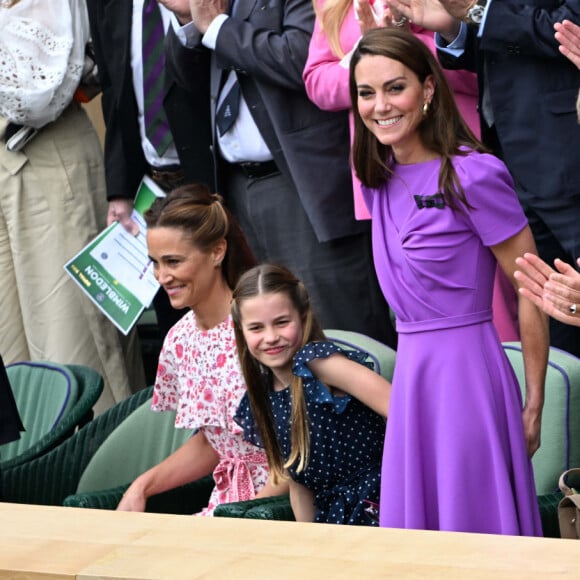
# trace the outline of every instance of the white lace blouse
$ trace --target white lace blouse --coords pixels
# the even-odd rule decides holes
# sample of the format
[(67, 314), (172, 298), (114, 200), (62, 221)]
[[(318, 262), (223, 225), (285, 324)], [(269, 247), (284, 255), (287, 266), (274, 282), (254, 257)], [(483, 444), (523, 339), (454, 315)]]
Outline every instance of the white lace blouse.
[(83, 69), (85, 46), (89, 38), (89, 28), (87, 11), (83, 0), (25, 0), (13, 1), (1, 0), (0, 5), (0, 115), (12, 122), (38, 128), (56, 119), (69, 104), (79, 83)]

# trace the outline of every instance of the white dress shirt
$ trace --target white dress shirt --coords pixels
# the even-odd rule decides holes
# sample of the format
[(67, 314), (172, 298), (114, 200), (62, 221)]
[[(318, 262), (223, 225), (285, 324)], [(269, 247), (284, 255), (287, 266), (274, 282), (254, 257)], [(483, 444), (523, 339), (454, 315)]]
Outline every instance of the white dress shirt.
[[(138, 121), (141, 139), (142, 147), (145, 157), (150, 166), (158, 168), (171, 165), (178, 165), (180, 161), (173, 141), (161, 157), (146, 136), (144, 114), (144, 99), (142, 53), (142, 15), (144, 0), (133, 0), (133, 6), (131, 48), (131, 63), (134, 91), (136, 99), (138, 111)], [(159, 4), (164, 25), (166, 32), (170, 24), (171, 18), (171, 13), (163, 5)]]
[[(234, 123), (227, 133), (217, 137), (222, 157), (228, 162), (233, 163), (248, 161), (259, 162), (272, 160), (273, 157), (260, 132), (250, 112), (246, 102), (242, 95), (240, 99), (238, 115)], [(218, 33), (222, 25), (230, 17), (224, 13), (214, 19), (208, 28), (202, 39), (202, 44), (213, 51), (216, 46)], [(196, 30), (192, 22), (181, 27), (175, 18), (173, 25), (180, 42), (185, 46), (192, 47), (191, 34)], [(235, 71), (231, 71), (219, 95), (216, 110), (218, 110), (225, 97), (236, 80)]]

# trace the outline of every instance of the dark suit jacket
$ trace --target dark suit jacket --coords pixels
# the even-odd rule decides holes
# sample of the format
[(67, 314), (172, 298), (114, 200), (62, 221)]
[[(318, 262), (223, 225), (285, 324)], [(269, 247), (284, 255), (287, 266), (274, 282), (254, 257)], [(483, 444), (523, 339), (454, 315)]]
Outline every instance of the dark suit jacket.
[[(365, 226), (354, 219), (352, 183), (349, 164), (350, 141), (347, 112), (328, 112), (320, 110), (308, 99), (302, 78), (314, 22), (312, 0), (236, 0), (235, 16), (225, 21), (218, 35), (212, 74), (212, 98), (214, 110), (218, 94), (222, 72), (234, 68), (237, 72), (242, 92), (252, 115), (279, 168), (295, 185), (303, 206), (318, 237), (321, 242), (360, 233)], [(184, 49), (176, 38), (169, 34), (168, 59), (175, 64), (178, 81), (188, 88), (195, 82), (194, 68), (196, 49)]]
[[(470, 28), (467, 49), (462, 59), (455, 59), (444, 53), (439, 53), (442, 64), (450, 68), (466, 68), (477, 71), (480, 82), (480, 98), (483, 93), (484, 71), (489, 89), (497, 132), (503, 151), (503, 157), (517, 185), (520, 194), (547, 199), (580, 196), (580, 126), (577, 121), (575, 104), (580, 84), (580, 71), (559, 52), (552, 25), (566, 18), (580, 23), (580, 0), (493, 0), (489, 9), (482, 37), (477, 39), (477, 28)], [(485, 123), (482, 123), (482, 134), (485, 141)]]
[[(106, 128), (105, 141), (105, 162), (108, 198), (132, 198), (148, 166), (142, 149), (138, 123), (138, 111), (134, 93), (131, 60), (132, 0), (87, 0), (92, 36), (102, 89), (102, 105)], [(214, 189), (213, 157), (210, 150), (211, 136), (209, 97), (209, 56), (200, 52), (191, 64), (197, 81), (187, 90), (175, 83), (170, 67), (166, 67), (166, 93), (164, 101), (165, 108), (182, 167), (189, 182), (204, 182)]]

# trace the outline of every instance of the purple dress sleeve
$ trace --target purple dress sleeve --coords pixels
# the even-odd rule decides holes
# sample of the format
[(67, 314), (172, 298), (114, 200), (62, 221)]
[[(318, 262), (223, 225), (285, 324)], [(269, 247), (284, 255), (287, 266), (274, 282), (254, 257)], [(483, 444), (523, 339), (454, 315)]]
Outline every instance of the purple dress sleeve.
[(493, 155), (474, 152), (465, 157), (455, 157), (455, 166), (459, 179), (462, 184), (468, 203), (474, 208), (467, 211), (467, 217), (472, 227), (486, 246), (492, 246), (503, 242), (520, 232), (528, 223), (514, 188), (513, 181), (504, 163)]

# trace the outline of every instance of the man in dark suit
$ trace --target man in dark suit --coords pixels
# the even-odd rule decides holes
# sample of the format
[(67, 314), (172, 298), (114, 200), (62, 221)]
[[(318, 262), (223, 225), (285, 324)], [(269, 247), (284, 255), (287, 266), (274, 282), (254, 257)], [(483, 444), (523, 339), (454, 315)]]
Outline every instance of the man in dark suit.
[[(580, 254), (580, 126), (576, 121), (575, 106), (580, 80), (580, 71), (560, 53), (554, 34), (554, 24), (565, 19), (580, 23), (580, 0), (439, 0), (448, 13), (447, 20), (438, 9), (436, 0), (391, 0), (392, 5), (413, 21), (439, 32), (441, 36), (437, 39), (440, 61), (448, 68), (464, 68), (478, 72), (480, 91), (480, 111), (483, 141), (504, 160), (513, 177), (520, 201), (526, 213), (541, 257), (551, 265), (556, 256), (573, 265)], [(551, 343), (580, 357), (580, 330), (551, 320)]]
[[(203, 182), (214, 188), (213, 160), (210, 149), (211, 144), (209, 102), (209, 54), (201, 54), (192, 62), (198, 81), (189, 92), (174, 82), (171, 68), (165, 67), (163, 105), (173, 140), (160, 155), (148, 140), (144, 125), (143, 65), (141, 49), (143, 5), (147, 0), (122, 1), (118, 0), (88, 0), (90, 26), (102, 90), (102, 107), (106, 127), (105, 142), (105, 161), (107, 192), (109, 202), (108, 223), (119, 221), (131, 232), (136, 225), (131, 219), (133, 199), (143, 175), (149, 175), (166, 191), (185, 183)], [(165, 293), (161, 291), (156, 296), (154, 304), (162, 337), (184, 312), (172, 310)], [(161, 7), (161, 16), (166, 30), (171, 15)], [(153, 2), (152, 8), (159, 10), (157, 3)]]
[(369, 224), (354, 220), (352, 185), (348, 160), (350, 143), (347, 114), (321, 111), (307, 98), (302, 76), (314, 23), (312, 0), (234, 0), (228, 14), (227, 0), (195, 2), (160, 0), (175, 12), (183, 28), (176, 27), (176, 36), (169, 35), (168, 58), (173, 63), (180, 82), (191, 88), (198, 81), (193, 66), (197, 53), (209, 50), (212, 54), (211, 94), (213, 109), (214, 150), (218, 167), (218, 188), (237, 217), (259, 261), (279, 262), (294, 271), (304, 282), (313, 298), (314, 308), (323, 326), (362, 332), (393, 346), (396, 339), (386, 304), (378, 286), (371, 257)]

